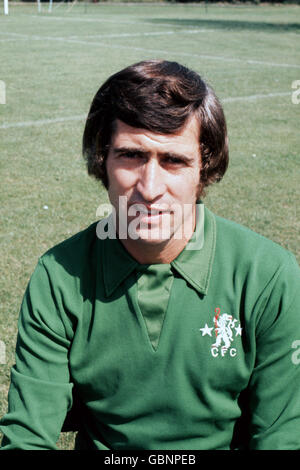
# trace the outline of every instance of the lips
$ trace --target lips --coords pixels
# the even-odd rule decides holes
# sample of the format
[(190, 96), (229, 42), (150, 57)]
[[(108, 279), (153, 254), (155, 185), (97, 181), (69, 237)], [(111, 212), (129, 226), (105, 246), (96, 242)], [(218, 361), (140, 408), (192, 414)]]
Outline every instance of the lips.
[(144, 214), (148, 216), (154, 216), (166, 214), (170, 214), (171, 211), (167, 209), (165, 205), (163, 206), (151, 206), (139, 203), (135, 203), (130, 206), (129, 210), (132, 214), (134, 211), (136, 215), (138, 213), (140, 214)]
[(129, 206), (128, 213), (129, 218), (136, 219), (140, 223), (140, 228), (151, 227), (165, 226), (165, 224), (171, 225), (169, 220), (171, 212), (166, 205), (149, 205), (138, 203), (136, 203)]
[(154, 216), (170, 213), (169, 211), (161, 211), (163, 210), (153, 209), (149, 210), (145, 209), (147, 210), (138, 211), (142, 214), (144, 214), (150, 216)]

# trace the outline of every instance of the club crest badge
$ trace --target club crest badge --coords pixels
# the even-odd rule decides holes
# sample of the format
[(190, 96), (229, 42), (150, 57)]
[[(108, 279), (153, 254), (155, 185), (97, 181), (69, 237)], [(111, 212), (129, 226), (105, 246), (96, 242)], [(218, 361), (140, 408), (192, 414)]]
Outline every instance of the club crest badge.
[(234, 346), (234, 341), (237, 336), (241, 336), (242, 330), (240, 323), (238, 324), (238, 320), (233, 318), (233, 316), (226, 313), (221, 314), (220, 308), (215, 308), (215, 314), (213, 318), (213, 322), (214, 326), (210, 328), (206, 323), (204, 327), (198, 330), (202, 332), (202, 337), (207, 335), (211, 337), (215, 340), (211, 345), (211, 355), (214, 357), (229, 355), (233, 357), (237, 355), (237, 350)]

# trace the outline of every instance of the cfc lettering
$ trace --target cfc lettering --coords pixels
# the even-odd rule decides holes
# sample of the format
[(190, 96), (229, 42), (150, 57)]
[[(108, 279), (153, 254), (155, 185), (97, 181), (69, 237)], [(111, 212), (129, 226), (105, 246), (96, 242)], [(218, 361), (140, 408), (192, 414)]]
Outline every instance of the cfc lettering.
[(176, 454), (170, 455), (162, 454), (159, 454), (155, 455), (150, 455), (148, 459), (148, 463), (151, 464), (159, 465), (172, 464), (186, 464), (190, 465), (196, 463), (195, 459), (195, 455), (188, 455), (184, 454), (182, 455)]
[(229, 354), (231, 357), (235, 357), (237, 353), (237, 352), (236, 348), (231, 348), (228, 350), (228, 349), (223, 347), (220, 350), (215, 346), (214, 345), (211, 349), (211, 353), (213, 357), (218, 357), (219, 355), (222, 357), (224, 357), (226, 355), (227, 351), (229, 351)]
[(235, 348), (231, 348), (230, 351), (230, 356), (232, 357), (236, 356), (237, 350)]

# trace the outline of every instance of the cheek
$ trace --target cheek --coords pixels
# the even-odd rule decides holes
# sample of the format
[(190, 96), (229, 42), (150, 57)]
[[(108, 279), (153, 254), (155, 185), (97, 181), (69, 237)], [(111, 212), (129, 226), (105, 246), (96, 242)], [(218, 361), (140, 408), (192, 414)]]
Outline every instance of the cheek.
[(189, 173), (189, 172), (179, 178), (175, 178), (170, 186), (174, 196), (176, 193), (176, 197), (179, 201), (184, 202), (193, 203), (198, 191), (199, 179), (200, 178), (198, 173), (193, 172)]
[(136, 180), (135, 172), (120, 168), (111, 168), (108, 170), (108, 174), (110, 185), (110, 190), (114, 192), (118, 192), (120, 194), (124, 193), (134, 187)]

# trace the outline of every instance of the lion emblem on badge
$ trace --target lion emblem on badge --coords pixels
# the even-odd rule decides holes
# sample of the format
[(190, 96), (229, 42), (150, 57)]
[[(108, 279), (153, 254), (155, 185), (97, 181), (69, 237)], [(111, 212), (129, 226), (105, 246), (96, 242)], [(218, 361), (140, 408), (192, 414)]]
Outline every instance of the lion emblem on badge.
[[(242, 329), (240, 325), (236, 326), (238, 320), (233, 318), (233, 316), (227, 313), (221, 314), (220, 308), (215, 308), (215, 314), (213, 320), (214, 324), (214, 328), (210, 327), (206, 324), (204, 328), (199, 328), (203, 336), (207, 335), (212, 336), (212, 330), (215, 330), (215, 334), (216, 338), (215, 342), (211, 346), (211, 353), (213, 357), (217, 357), (220, 354), (223, 358), (228, 350), (231, 357), (235, 356), (237, 352), (236, 348), (232, 348), (231, 344), (234, 340), (236, 336), (241, 335)], [(235, 331), (235, 337), (234, 334), (234, 329)]]

